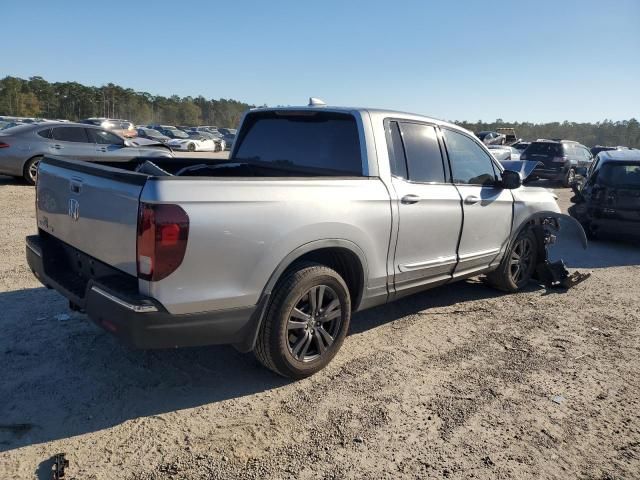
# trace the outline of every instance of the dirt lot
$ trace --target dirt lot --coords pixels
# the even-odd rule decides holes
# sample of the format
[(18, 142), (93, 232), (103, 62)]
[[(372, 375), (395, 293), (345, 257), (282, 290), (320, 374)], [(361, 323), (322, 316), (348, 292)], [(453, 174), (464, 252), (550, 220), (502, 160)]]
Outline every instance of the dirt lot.
[[(41, 287), (28, 270), (24, 260), (24, 236), (35, 231), (33, 188), (0, 176), (0, 307), (0, 365), (0, 470), (2, 479), (47, 478), (51, 455), (65, 451), (70, 461), (69, 478), (83, 479), (298, 478), (302, 479), (377, 478), (526, 478), (640, 479), (640, 247), (597, 241), (585, 254), (566, 245), (558, 245), (571, 267), (593, 272), (592, 278), (568, 292), (548, 291), (534, 285), (518, 295), (502, 295), (474, 280), (434, 290), (357, 315), (340, 354), (326, 370), (309, 379), (292, 384), (261, 368), (251, 355), (241, 355), (229, 347), (146, 352), (128, 350), (81, 315), (69, 312), (62, 297)], [(566, 208), (568, 191), (559, 192)]]

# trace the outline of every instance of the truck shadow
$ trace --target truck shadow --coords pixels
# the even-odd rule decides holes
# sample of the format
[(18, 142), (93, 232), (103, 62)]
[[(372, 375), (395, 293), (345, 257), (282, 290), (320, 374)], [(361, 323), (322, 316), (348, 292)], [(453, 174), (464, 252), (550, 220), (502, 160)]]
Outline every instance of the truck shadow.
[[(240, 354), (231, 347), (222, 346), (173, 350), (139, 351), (128, 349), (81, 314), (68, 312), (66, 301), (57, 293), (42, 287), (0, 293), (0, 312), (3, 334), (0, 338), (0, 361), (3, 365), (3, 378), (0, 387), (0, 452), (110, 428), (138, 418), (154, 418), (161, 422), (168, 421), (158, 415), (263, 393), (273, 389), (286, 388), (291, 382), (266, 370), (250, 355)], [(395, 303), (376, 308), (354, 315), (350, 334), (361, 333), (412, 314), (433, 308), (455, 305), (462, 309), (475, 300), (498, 297), (504, 295), (476, 280), (469, 280), (407, 297)], [(609, 260), (591, 260), (587, 265), (631, 264), (628, 252)], [(542, 288), (532, 284), (530, 290)]]
[[(4, 332), (0, 340), (0, 360), (4, 366), (3, 379), (0, 386), (0, 452), (109, 428), (140, 417), (151, 417), (179, 410), (202, 406), (284, 387), (291, 382), (266, 370), (250, 355), (240, 354), (231, 347), (222, 346), (172, 350), (140, 351), (128, 349), (92, 323), (84, 315), (68, 312), (65, 301), (55, 292), (40, 288), (0, 293), (0, 308)], [(379, 307), (356, 315), (352, 325), (352, 333), (359, 333), (425, 309), (499, 295), (496, 291), (477, 283), (462, 282), (454, 288), (442, 288), (409, 297), (396, 304)]]

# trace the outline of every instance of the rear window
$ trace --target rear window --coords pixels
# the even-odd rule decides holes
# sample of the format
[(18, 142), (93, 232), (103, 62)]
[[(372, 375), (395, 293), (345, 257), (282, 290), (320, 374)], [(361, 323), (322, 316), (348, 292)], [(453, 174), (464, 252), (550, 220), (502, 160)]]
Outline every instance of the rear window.
[(307, 174), (346, 176), (362, 176), (362, 163), (358, 130), (355, 118), (351, 115), (341, 113), (300, 111), (302, 112), (262, 112), (251, 114), (247, 117), (239, 139), (234, 160), (271, 164), (280, 168)]
[(561, 144), (554, 143), (540, 142), (533, 142), (526, 150), (527, 155), (534, 154), (538, 155), (557, 156), (562, 156), (562, 148)]
[(616, 187), (625, 187), (640, 188), (640, 163), (605, 163), (601, 168), (597, 176), (597, 183), (601, 185)]

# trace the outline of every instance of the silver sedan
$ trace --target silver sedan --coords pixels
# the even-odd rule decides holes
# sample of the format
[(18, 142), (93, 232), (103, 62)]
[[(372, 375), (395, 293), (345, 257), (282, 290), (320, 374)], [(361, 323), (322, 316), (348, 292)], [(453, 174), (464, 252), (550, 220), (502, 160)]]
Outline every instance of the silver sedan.
[(20, 125), (0, 132), (0, 174), (24, 178), (29, 184), (35, 184), (38, 164), (45, 155), (57, 156), (79, 160), (108, 163), (125, 162), (142, 157), (146, 158), (173, 157), (172, 150), (161, 144), (125, 139), (113, 133), (96, 126), (73, 123), (48, 122), (44, 123)]

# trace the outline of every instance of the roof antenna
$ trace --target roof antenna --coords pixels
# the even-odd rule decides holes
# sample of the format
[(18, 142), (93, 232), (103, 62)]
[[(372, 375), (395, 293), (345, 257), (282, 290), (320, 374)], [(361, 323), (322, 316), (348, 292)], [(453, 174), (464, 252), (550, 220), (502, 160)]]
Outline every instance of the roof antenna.
[(318, 98), (314, 97), (310, 97), (308, 106), (311, 107), (324, 106), (328, 105), (324, 101)]

